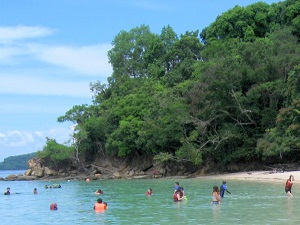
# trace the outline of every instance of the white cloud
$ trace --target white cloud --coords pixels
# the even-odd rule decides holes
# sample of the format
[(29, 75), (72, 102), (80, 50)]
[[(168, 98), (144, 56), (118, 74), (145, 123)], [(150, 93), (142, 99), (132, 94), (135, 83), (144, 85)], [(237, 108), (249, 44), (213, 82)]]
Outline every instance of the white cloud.
[(13, 131), (8, 131), (5, 135), (3, 132), (0, 138), (0, 145), (4, 145), (6, 147), (18, 147), (23, 146), (30, 143), (34, 141), (33, 135), (31, 133), (27, 132), (23, 132), (16, 130), (11, 130)]
[[(67, 69), (73, 72), (78, 76), (107, 76), (111, 75), (112, 70), (111, 66), (108, 62), (107, 52), (113, 47), (109, 44), (102, 44), (87, 46), (52, 46), (33, 43), (25, 43), (27, 44), (9, 45), (0, 46), (0, 65), (17, 65), (26, 69), (27, 70), (33, 69), (42, 63), (49, 67), (55, 68), (58, 70)], [(1, 66), (0, 71), (1, 73)]]
[(9, 46), (5, 46), (7, 47), (0, 47), (0, 65), (3, 64), (3, 65), (12, 64), (12, 65), (17, 63), (13, 60), (14, 55), (15, 56), (17, 56), (23, 54), (23, 50), (22, 49)]
[(95, 78), (105, 84), (107, 78), (112, 72), (112, 68), (108, 62), (107, 53), (111, 46), (110, 44), (104, 44), (80, 46), (47, 45), (35, 42), (33, 38), (37, 39), (47, 35), (52, 34), (52, 30), (41, 27), (30, 27), (21, 26), (17, 27), (0, 27), (0, 93), (16, 94), (47, 95), (56, 95), (90, 97), (89, 83), (95, 81)]
[(112, 46), (108, 44), (89, 46), (74, 47), (66, 46), (50, 46), (46, 47), (44, 46), (40, 46), (40, 50), (38, 54), (39, 59), (43, 61), (51, 64), (60, 66), (68, 68), (73, 70), (82, 74), (86, 74), (99, 76), (100, 74), (104, 74), (107, 76), (111, 74), (112, 70), (110, 65), (108, 62), (107, 52), (111, 49)]
[(57, 128), (52, 128), (48, 130), (42, 131), (27, 131), (13, 130), (0, 133), (0, 153), (1, 151), (0, 161), (7, 157), (35, 152), (43, 149), (43, 147), (46, 143), (45, 137), (48, 137), (54, 139), (59, 143), (63, 144), (70, 139), (70, 134), (72, 130), (67, 128), (61, 127), (55, 127)]
[(11, 74), (6, 73), (2, 75), (0, 72), (0, 93), (15, 94), (43, 95), (63, 96), (84, 97), (91, 97), (92, 95), (89, 89), (89, 81), (78, 81), (54, 79), (43, 76), (43, 74), (32, 76), (25, 73), (21, 75)]
[(53, 33), (53, 30), (48, 28), (36, 26), (16, 26), (14, 27), (0, 27), (0, 42), (5, 43), (11, 43), (12, 41), (24, 39), (40, 37), (44, 36), (48, 36), (48, 35)]

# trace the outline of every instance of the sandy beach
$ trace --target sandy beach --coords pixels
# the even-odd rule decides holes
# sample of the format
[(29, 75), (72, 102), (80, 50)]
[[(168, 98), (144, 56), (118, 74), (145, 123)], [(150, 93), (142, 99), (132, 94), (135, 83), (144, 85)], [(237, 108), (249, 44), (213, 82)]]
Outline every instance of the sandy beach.
[(224, 174), (212, 175), (207, 176), (198, 178), (205, 178), (223, 180), (229, 180), (233, 179), (237, 180), (264, 181), (281, 182), (285, 181), (290, 177), (288, 176), (293, 175), (295, 179), (294, 183), (300, 183), (300, 171), (277, 172), (265, 171), (250, 171), (248, 172), (241, 172)]

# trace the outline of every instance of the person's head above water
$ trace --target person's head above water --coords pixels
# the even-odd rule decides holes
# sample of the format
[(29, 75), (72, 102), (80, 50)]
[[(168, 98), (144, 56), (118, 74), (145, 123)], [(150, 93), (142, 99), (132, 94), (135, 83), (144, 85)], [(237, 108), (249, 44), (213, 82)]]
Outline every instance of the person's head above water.
[(97, 201), (98, 203), (102, 203), (102, 199), (100, 198), (98, 198)]

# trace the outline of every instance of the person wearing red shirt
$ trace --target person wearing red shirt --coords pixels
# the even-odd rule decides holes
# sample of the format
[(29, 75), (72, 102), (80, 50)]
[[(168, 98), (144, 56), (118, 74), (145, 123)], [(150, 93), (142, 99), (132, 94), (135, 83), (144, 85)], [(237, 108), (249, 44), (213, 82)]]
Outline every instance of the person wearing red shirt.
[(292, 175), (290, 175), (289, 179), (287, 179), (285, 186), (285, 192), (289, 194), (291, 196), (292, 196), (291, 189), (293, 184), (294, 178), (294, 176)]

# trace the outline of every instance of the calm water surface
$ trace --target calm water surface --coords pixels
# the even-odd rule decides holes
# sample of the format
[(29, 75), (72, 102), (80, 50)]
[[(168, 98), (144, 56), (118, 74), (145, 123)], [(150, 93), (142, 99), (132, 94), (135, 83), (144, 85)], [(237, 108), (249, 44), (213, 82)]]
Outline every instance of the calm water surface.
[[(53, 181), (0, 181), (0, 188), (4, 192), (7, 186), (11, 188), (11, 193), (21, 193), (8, 196), (0, 195), (0, 202), (1, 224), (33, 224), (46, 225), (61, 224), (65, 225), (72, 224), (281, 224), (299, 224), (300, 218), (300, 193), (296, 183), (293, 188), (294, 197), (288, 198), (284, 191), (283, 184), (279, 182), (274, 183), (228, 180), (227, 185), (232, 194), (227, 194), (220, 205), (210, 205), (212, 185), (221, 185), (222, 180), (190, 179), (178, 180), (185, 189), (188, 200), (184, 202), (174, 203), (172, 199), (174, 179), (160, 179), (158, 180), (100, 180), (87, 183), (83, 181), (59, 181), (63, 188), (57, 189), (45, 189), (43, 186), (59, 182)], [(108, 203), (108, 209), (103, 213), (95, 213), (92, 208), (94, 203), (98, 197), (93, 193), (99, 188), (105, 191), (101, 198)], [(58, 205), (58, 211), (49, 211), (49, 205), (55, 201)], [(154, 196), (144, 196), (147, 188), (153, 188)], [(32, 193), (33, 187), (38, 189), (37, 196)], [(0, 177), (5, 177), (2, 170), (0, 172)]]

